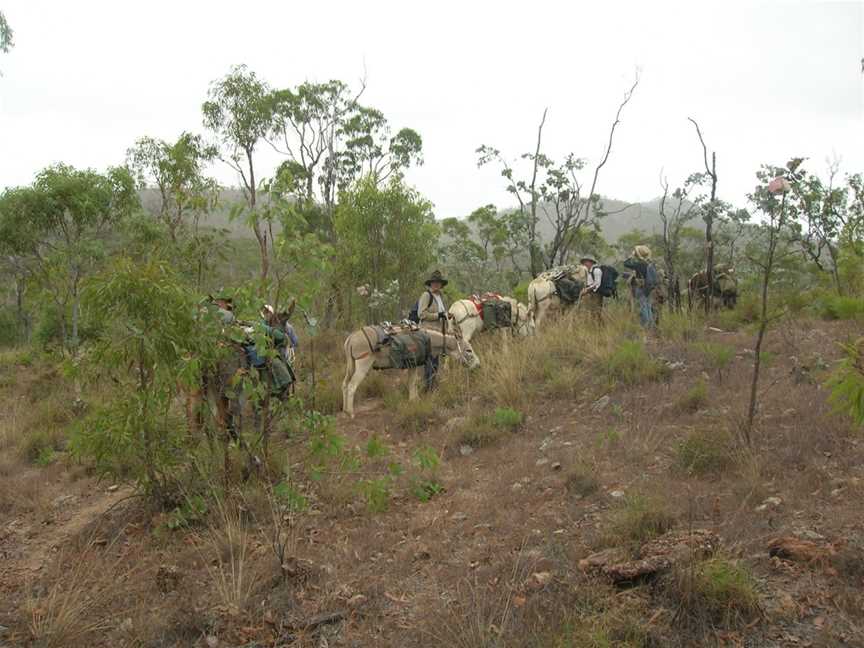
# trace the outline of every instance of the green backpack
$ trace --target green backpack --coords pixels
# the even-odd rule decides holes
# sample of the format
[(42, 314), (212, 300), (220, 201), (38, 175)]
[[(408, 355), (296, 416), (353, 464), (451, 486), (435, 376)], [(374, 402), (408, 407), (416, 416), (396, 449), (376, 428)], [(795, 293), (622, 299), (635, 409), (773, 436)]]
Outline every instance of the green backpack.
[(425, 365), (431, 354), (431, 342), (428, 333), (421, 329), (407, 333), (400, 333), (392, 336), (389, 344), (391, 365), (395, 368), (404, 369), (414, 368)]
[(491, 299), (482, 302), (482, 317), (484, 325), (489, 330), (501, 328), (507, 328), (511, 326), (512, 320), (511, 304), (507, 301), (496, 299)]

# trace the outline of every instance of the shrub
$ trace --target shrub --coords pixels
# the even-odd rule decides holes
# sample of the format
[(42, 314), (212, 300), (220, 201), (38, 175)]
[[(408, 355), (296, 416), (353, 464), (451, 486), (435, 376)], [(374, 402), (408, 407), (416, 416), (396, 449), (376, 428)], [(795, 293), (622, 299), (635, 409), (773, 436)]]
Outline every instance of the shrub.
[(660, 335), (666, 339), (679, 342), (690, 342), (698, 338), (701, 328), (700, 323), (695, 313), (677, 312), (669, 312), (660, 320), (658, 328)]
[(52, 457), (54, 452), (64, 449), (64, 438), (60, 430), (40, 429), (42, 430), (33, 430), (23, 435), (18, 445), (18, 453), (22, 458), (31, 463), (45, 465), (45, 461), (48, 457)]
[(620, 506), (613, 510), (607, 530), (607, 539), (610, 544), (618, 544), (621, 540), (632, 543), (641, 544), (674, 528), (675, 518), (664, 503), (657, 498), (635, 495), (626, 497)]
[(604, 362), (604, 369), (610, 379), (629, 385), (634, 385), (662, 379), (668, 376), (669, 372), (668, 368), (660, 362), (650, 356), (641, 342), (633, 340), (625, 340), (618, 347), (614, 349)]
[(855, 344), (845, 345), (844, 350), (846, 356), (838, 368), (833, 371), (828, 380), (827, 385), (831, 390), (830, 400), (836, 410), (849, 416), (857, 426), (864, 426), (864, 338), (860, 338)]
[(710, 368), (718, 372), (718, 377), (722, 382), (723, 376), (723, 372), (733, 360), (735, 356), (735, 349), (727, 345), (709, 342), (704, 342), (696, 346), (704, 357)]
[(864, 299), (859, 298), (834, 295), (830, 295), (824, 297), (817, 302), (818, 311), (821, 317), (828, 320), (849, 320), (862, 318), (864, 315)]
[(699, 475), (714, 474), (721, 472), (733, 462), (732, 445), (732, 440), (727, 432), (720, 430), (698, 430), (692, 432), (676, 446), (675, 466), (679, 470), (691, 474)]
[(754, 579), (748, 570), (740, 563), (721, 557), (715, 557), (679, 567), (671, 576), (669, 587), (673, 596), (678, 602), (684, 620), (693, 623), (729, 626), (747, 622), (757, 617), (760, 611), (759, 600)]
[(358, 490), (366, 502), (367, 508), (370, 512), (375, 513), (385, 512), (389, 506), (391, 481), (388, 475), (382, 478), (361, 480), (358, 484)]
[(522, 413), (511, 408), (497, 408), (494, 412), (493, 421), (494, 425), (497, 427), (513, 430), (521, 426), (524, 418)]
[(704, 407), (708, 402), (708, 389), (706, 383), (700, 379), (683, 395), (678, 400), (676, 407), (679, 411), (693, 413)]
[(426, 502), (436, 495), (444, 491), (444, 488), (437, 479), (437, 470), (440, 463), (440, 459), (436, 451), (428, 446), (421, 446), (415, 450), (413, 457), (413, 463), (417, 473), (411, 476), (410, 485), (411, 492), (419, 501)]
[(600, 484), (595, 473), (582, 465), (568, 475), (565, 483), (565, 487), (568, 493), (572, 495), (578, 495), (582, 497), (586, 497), (598, 491)]
[(24, 341), (25, 335), (25, 329), (15, 312), (10, 308), (4, 308), (0, 310), (0, 348), (7, 347), (12, 347)]

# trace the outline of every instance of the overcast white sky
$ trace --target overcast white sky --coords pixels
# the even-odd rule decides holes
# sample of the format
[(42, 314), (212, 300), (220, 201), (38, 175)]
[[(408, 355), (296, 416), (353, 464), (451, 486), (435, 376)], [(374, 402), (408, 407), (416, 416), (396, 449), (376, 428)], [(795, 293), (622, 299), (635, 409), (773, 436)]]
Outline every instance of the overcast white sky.
[[(408, 180), (435, 204), (437, 217), (463, 216), (484, 203), (510, 204), (500, 178), (492, 168), (477, 169), (475, 148), (487, 142), (514, 156), (532, 148), (542, 108), (549, 107), (544, 150), (555, 157), (571, 151), (594, 162), (600, 157), (614, 112), (638, 65), (643, 81), (623, 116), (611, 159), (600, 178), (600, 193), (629, 201), (647, 200), (659, 194), (658, 174), (663, 167), (673, 185), (701, 166), (701, 150), (687, 116), (698, 118), (710, 147), (717, 149), (720, 197), (740, 203), (754, 184), (754, 173), (761, 162), (783, 163), (792, 156), (809, 156), (811, 169), (823, 170), (827, 156), (839, 156), (846, 171), (864, 171), (864, 92), (860, 62), (864, 54), (864, 10), (860, 2), (583, 2), (450, 2), (331, 1), (327, 2), (181, 1), (163, 2), (0, 0), (0, 6), (15, 31), (16, 48), (0, 59), (0, 187), (29, 183), (38, 169), (58, 161), (101, 168), (122, 162), (127, 147), (144, 134), (173, 140), (182, 130), (202, 131), (200, 109), (210, 81), (226, 73), (232, 64), (245, 63), (276, 87), (337, 78), (354, 82), (367, 70), (366, 103), (382, 110), (395, 128), (412, 126), (423, 136), (426, 165), (409, 173)], [(216, 166), (212, 172), (227, 185), (236, 183), (227, 167)]]

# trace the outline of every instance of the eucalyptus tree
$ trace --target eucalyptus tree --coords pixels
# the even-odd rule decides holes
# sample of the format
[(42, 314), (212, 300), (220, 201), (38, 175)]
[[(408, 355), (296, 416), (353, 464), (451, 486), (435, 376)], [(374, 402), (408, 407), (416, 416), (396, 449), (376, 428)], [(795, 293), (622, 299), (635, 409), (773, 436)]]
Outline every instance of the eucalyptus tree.
[(173, 143), (150, 137), (141, 137), (127, 152), (127, 164), (134, 173), (141, 189), (152, 187), (159, 191), (159, 204), (157, 215), (166, 227), (172, 240), (176, 242), (181, 232), (194, 226), (201, 215), (214, 207), (218, 197), (218, 186), (214, 179), (205, 176), (204, 167), (217, 156), (217, 149), (213, 146), (208, 146), (200, 136), (185, 132)]
[(214, 133), (220, 144), (219, 157), (238, 173), (245, 198), (245, 217), (254, 234), (259, 247), (260, 259), (260, 275), (262, 282), (266, 282), (270, 269), (270, 262), (274, 237), (272, 223), (263, 219), (257, 209), (260, 174), (256, 165), (258, 148), (272, 128), (273, 118), (273, 104), (270, 86), (244, 65), (232, 67), (226, 76), (213, 82), (208, 90), (208, 99), (202, 106), (204, 126)]
[[(565, 263), (584, 227), (599, 229), (597, 221), (603, 215), (596, 192), (600, 173), (610, 158), (616, 130), (621, 123), (622, 112), (631, 100), (639, 83), (639, 73), (619, 104), (610, 128), (603, 155), (595, 166), (586, 192), (576, 174), (586, 166), (585, 161), (571, 153), (559, 164), (543, 153), (543, 132), (548, 110), (544, 111), (537, 130), (536, 144), (532, 152), (523, 153), (520, 158), (530, 163), (524, 177), (518, 177), (513, 163), (494, 147), (483, 145), (477, 149), (479, 167), (492, 163), (500, 167), (501, 176), (505, 179), (506, 190), (516, 198), (519, 227), (526, 237), (531, 276), (535, 276), (545, 268)], [(539, 221), (541, 213), (545, 215), (552, 229), (551, 240), (544, 242)]]
[(372, 294), (388, 292), (394, 281), (398, 281), (394, 303), (383, 305), (392, 311), (372, 313), (376, 317), (397, 315), (396, 309), (405, 308), (416, 296), (422, 285), (423, 277), (435, 260), (439, 231), (432, 212), (432, 205), (414, 190), (408, 187), (397, 177), (391, 178), (385, 186), (380, 188), (373, 177), (363, 177), (349, 191), (343, 192), (334, 213), (334, 225), (337, 238), (335, 259), (339, 278), (351, 288), (366, 285)]
[(754, 345), (753, 364), (748, 411), (742, 432), (747, 445), (751, 445), (758, 400), (758, 389), (763, 355), (761, 351), (769, 325), (784, 314), (784, 310), (771, 299), (778, 268), (786, 258), (796, 254), (794, 243), (802, 214), (801, 206), (789, 198), (801, 189), (801, 184), (806, 181), (807, 173), (799, 168), (802, 159), (793, 159), (784, 167), (765, 165), (757, 173), (759, 184), (748, 198), (765, 217), (754, 226), (754, 236), (748, 245), (747, 255), (751, 263), (758, 269), (759, 283), (759, 316), (756, 340)]
[(0, 52), (7, 53), (14, 45), (13, 36), (13, 32), (4, 14), (0, 11)]
[(393, 135), (389, 124), (381, 111), (361, 104), (360, 99), (365, 89), (365, 82), (356, 91), (343, 81), (332, 80), (322, 83), (305, 82), (294, 88), (281, 89), (271, 92), (273, 121), (267, 139), (275, 150), (286, 157), (281, 167), (298, 179), (298, 198), (323, 205), (325, 216), (331, 216), (340, 191), (345, 191), (361, 176), (371, 176), (379, 185), (413, 164), (422, 164), (422, 137), (411, 128), (403, 128)]
[(113, 168), (102, 174), (89, 170), (80, 170), (61, 164), (47, 168), (38, 174), (32, 186), (6, 190), (0, 198), (0, 229), (6, 246), (27, 260), (23, 267), (51, 297), (60, 314), (62, 336), (65, 347), (74, 353), (79, 346), (80, 292), (82, 281), (95, 269), (106, 254), (106, 241), (119, 223), (140, 207), (134, 181), (126, 168)]

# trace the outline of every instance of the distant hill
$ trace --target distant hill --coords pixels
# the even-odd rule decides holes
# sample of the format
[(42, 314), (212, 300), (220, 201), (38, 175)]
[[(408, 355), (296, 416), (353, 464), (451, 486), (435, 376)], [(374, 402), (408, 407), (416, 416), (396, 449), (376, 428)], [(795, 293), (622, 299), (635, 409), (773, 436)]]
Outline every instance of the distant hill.
[[(662, 224), (659, 211), (660, 198), (641, 203), (630, 203), (615, 199), (603, 197), (601, 201), (602, 209), (607, 215), (601, 219), (601, 232), (605, 240), (611, 244), (616, 242), (622, 235), (637, 229), (650, 234), (660, 234), (662, 230)], [(550, 237), (553, 232), (550, 224), (545, 219), (541, 219), (540, 230), (545, 239)], [(701, 230), (704, 226), (700, 219), (693, 219), (688, 225)]]
[[(606, 242), (613, 243), (622, 235), (637, 229), (650, 233), (660, 233), (662, 228), (659, 211), (660, 198), (641, 203), (631, 203), (617, 199), (602, 197), (601, 202), (603, 210), (607, 214), (601, 221), (601, 232)], [(202, 217), (200, 224), (211, 227), (228, 229), (231, 238), (244, 239), (254, 238), (251, 230), (240, 220), (231, 221), (229, 217), (231, 206), (245, 200), (241, 190), (233, 188), (220, 190), (219, 199), (215, 210)], [(146, 189), (141, 192), (142, 203), (148, 210), (156, 212), (159, 206), (159, 195), (155, 189)], [(547, 239), (552, 235), (551, 225), (541, 216), (540, 223), (540, 231), (543, 237)], [(700, 219), (694, 219), (689, 225), (700, 229), (705, 227)]]

